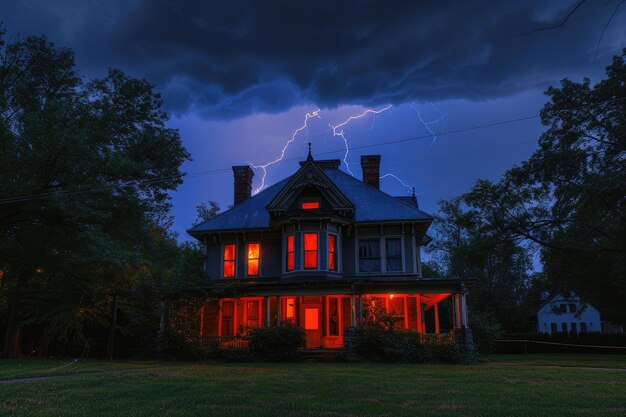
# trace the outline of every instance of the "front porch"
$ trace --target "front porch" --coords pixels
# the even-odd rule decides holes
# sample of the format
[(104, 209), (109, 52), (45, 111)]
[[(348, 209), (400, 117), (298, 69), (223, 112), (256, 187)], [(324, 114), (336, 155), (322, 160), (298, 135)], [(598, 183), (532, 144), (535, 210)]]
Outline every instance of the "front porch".
[(444, 339), (454, 340), (455, 331), (468, 327), (465, 297), (464, 293), (411, 293), (393, 294), (368, 294), (348, 295), (344, 294), (257, 296), (227, 298), (207, 301), (201, 312), (201, 336), (206, 339), (216, 340), (220, 349), (249, 347), (244, 333), (248, 327), (279, 325), (283, 322), (291, 322), (305, 329), (306, 349), (339, 349), (344, 347), (344, 334), (347, 329), (362, 326), (367, 318), (367, 307), (376, 306), (387, 313), (392, 319), (394, 327), (398, 329), (412, 329), (421, 334), (425, 342)]

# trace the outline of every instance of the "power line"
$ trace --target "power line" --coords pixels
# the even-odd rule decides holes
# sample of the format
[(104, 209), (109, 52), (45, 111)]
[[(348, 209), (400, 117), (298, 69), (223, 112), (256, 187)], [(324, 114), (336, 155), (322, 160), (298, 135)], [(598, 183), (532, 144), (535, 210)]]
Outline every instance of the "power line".
[[(193, 173), (183, 173), (175, 175), (141, 180), (133, 180), (110, 185), (80, 190), (61, 190), (42, 193), (10, 197), (0, 199), (0, 204), (8, 204), (31, 201), (41, 199), (57, 196), (73, 195), (79, 195), (87, 193), (105, 191), (122, 187), (134, 185), (139, 186), (152, 184), (180, 178), (192, 178), (209, 175), (213, 175), (221, 173), (230, 172), (231, 168), (221, 168), (212, 170), (204, 171)], [(456, 129), (447, 131), (437, 135), (437, 137), (473, 131), (481, 129), (505, 125), (539, 118), (541, 114), (536, 114), (479, 125)], [(432, 135), (427, 134), (416, 136), (352, 147), (351, 150), (357, 150), (391, 145), (401, 143), (424, 139), (432, 139)], [(592, 106), (618, 102), (626, 100), (626, 96), (613, 99), (590, 103), (583, 105), (566, 109), (559, 110), (558, 113), (574, 111)], [(316, 155), (326, 155), (344, 152), (345, 148), (331, 151), (321, 152)], [(283, 161), (301, 160), (301, 157), (284, 158)], [(475, 151), (469, 151), (464, 153), (447, 155), (452, 156), (469, 153), (473, 153)], [(496, 149), (497, 147), (483, 149), (485, 150)], [(501, 146), (504, 147), (513, 146), (514, 144)], [(515, 143), (517, 144), (526, 143), (531, 141)], [(431, 158), (437, 159), (445, 156)]]

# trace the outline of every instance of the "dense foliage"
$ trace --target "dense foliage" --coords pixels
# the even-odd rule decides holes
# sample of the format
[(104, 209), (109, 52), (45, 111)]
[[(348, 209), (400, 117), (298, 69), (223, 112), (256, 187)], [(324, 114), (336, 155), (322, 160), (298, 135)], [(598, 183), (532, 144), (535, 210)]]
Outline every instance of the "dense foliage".
[[(623, 307), (626, 290), (626, 76), (625, 54), (614, 58), (607, 70), (607, 78), (593, 85), (588, 78), (579, 83), (563, 79), (560, 88), (552, 87), (545, 92), (550, 99), (541, 112), (541, 119), (546, 128), (539, 140), (539, 148), (528, 160), (506, 172), (499, 182), (479, 180), (471, 191), (454, 200), (443, 202), (437, 225), (438, 236), (432, 249), (444, 273), (476, 277), (480, 280), (471, 293), (470, 308), (491, 320), (498, 322), (508, 331), (524, 331), (525, 314), (532, 314), (544, 295), (572, 290), (601, 310), (604, 320), (626, 323), (626, 311)], [(539, 250), (544, 273), (529, 275), (533, 250)]]
[(155, 253), (164, 246), (176, 247), (166, 231), (170, 224), (168, 193), (181, 183), (180, 165), (189, 158), (177, 131), (166, 127), (167, 116), (161, 109), (161, 98), (146, 81), (131, 78), (116, 70), (110, 70), (104, 78), (84, 81), (76, 68), (72, 51), (54, 46), (43, 37), (29, 37), (7, 44), (3, 31), (0, 35), (0, 220), (0, 306), (4, 336), (3, 353), (10, 357), (25, 351), (46, 355), (51, 342), (86, 344), (97, 335), (107, 334), (110, 325), (111, 295), (120, 291), (167, 280), (183, 267), (173, 256), (166, 260)]
[(366, 327), (356, 332), (353, 353), (368, 360), (392, 362), (420, 363), (427, 362), (462, 363), (470, 362), (475, 360), (474, 354), (471, 349), (459, 345), (453, 340), (446, 339), (438, 340), (423, 339), (418, 332), (411, 330), (384, 329), (379, 327)]
[(303, 328), (289, 322), (283, 322), (280, 326), (264, 327), (253, 327), (248, 329), (246, 337), (249, 341), (249, 346), (253, 354), (259, 359), (278, 360), (295, 360), (298, 356), (298, 349), (304, 346), (305, 342), (305, 334)]

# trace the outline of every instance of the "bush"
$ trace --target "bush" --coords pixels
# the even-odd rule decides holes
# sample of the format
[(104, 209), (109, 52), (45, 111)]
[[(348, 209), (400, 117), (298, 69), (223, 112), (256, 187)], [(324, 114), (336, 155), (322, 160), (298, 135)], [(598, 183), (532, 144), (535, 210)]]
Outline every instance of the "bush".
[(474, 344), (480, 353), (493, 353), (496, 349), (496, 340), (502, 337), (503, 331), (500, 324), (483, 315), (475, 314), (472, 316), (471, 327)]
[(422, 342), (419, 333), (411, 330), (402, 330), (374, 328), (365, 328), (357, 332), (354, 353), (367, 359), (379, 361), (414, 363), (433, 362), (458, 363), (470, 362), (474, 360), (471, 350), (460, 348), (454, 341), (446, 340)]
[(295, 360), (298, 356), (298, 349), (305, 345), (305, 333), (302, 328), (288, 322), (286, 322), (276, 327), (254, 327), (247, 330), (247, 338), (249, 341), (249, 347), (251, 352), (260, 359), (271, 360)]

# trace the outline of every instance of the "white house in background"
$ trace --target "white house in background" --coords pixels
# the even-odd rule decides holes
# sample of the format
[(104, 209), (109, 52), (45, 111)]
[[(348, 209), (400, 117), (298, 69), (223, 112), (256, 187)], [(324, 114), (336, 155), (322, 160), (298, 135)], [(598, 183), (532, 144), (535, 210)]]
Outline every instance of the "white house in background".
[(578, 295), (574, 293), (570, 293), (568, 297), (564, 294), (560, 294), (544, 304), (537, 312), (537, 330), (542, 333), (573, 332), (579, 333), (584, 332), (602, 332), (602, 325), (599, 311), (590, 304), (584, 304)]

